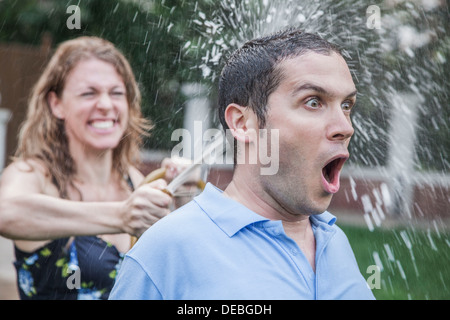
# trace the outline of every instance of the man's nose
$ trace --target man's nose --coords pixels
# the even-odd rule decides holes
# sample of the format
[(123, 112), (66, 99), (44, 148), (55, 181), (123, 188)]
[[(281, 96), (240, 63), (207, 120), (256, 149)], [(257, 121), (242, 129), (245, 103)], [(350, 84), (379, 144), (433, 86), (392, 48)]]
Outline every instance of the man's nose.
[(345, 113), (340, 106), (338, 107), (333, 107), (334, 111), (330, 114), (328, 127), (327, 128), (327, 138), (332, 141), (344, 141), (349, 139), (353, 135), (354, 131), (349, 114)]

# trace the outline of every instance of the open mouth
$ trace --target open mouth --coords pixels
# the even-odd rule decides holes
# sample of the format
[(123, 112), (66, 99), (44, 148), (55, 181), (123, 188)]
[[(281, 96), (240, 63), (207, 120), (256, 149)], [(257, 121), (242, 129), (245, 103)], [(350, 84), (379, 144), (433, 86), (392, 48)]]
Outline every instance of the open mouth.
[(335, 193), (339, 190), (340, 184), (340, 173), (343, 166), (348, 157), (340, 156), (330, 160), (322, 169), (322, 182), (325, 190), (329, 193)]

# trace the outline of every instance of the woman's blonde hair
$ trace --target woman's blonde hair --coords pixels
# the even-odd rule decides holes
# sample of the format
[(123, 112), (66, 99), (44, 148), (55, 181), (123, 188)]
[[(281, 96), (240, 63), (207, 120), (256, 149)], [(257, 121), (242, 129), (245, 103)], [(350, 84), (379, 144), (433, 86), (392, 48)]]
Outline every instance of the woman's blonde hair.
[(33, 89), (29, 101), (27, 116), (20, 130), (18, 146), (15, 156), (20, 159), (36, 159), (43, 163), (48, 170), (53, 182), (60, 192), (60, 197), (67, 198), (67, 186), (73, 186), (72, 178), (76, 172), (74, 161), (70, 154), (65, 130), (64, 121), (59, 119), (54, 116), (48, 103), (48, 95), (52, 90), (59, 97), (61, 97), (68, 74), (80, 61), (95, 58), (104, 61), (113, 65), (125, 84), (127, 101), (129, 106), (129, 118), (127, 128), (119, 144), (113, 151), (113, 159), (114, 167), (122, 176), (127, 174), (127, 168), (131, 165), (137, 165), (139, 160), (139, 149), (141, 145), (143, 136), (149, 135), (151, 127), (150, 121), (143, 117), (141, 111), (141, 95), (132, 70), (126, 58), (111, 42), (95, 37), (80, 37), (75, 39), (66, 41), (60, 44)]

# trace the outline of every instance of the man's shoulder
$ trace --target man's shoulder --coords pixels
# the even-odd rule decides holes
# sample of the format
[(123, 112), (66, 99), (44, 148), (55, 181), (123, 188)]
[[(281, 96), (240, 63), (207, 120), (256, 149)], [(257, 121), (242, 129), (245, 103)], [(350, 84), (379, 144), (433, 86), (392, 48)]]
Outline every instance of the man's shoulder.
[(209, 218), (194, 200), (179, 208), (157, 222), (152, 226), (146, 230), (139, 240), (139, 242), (147, 243), (152, 243), (152, 248), (157, 243), (161, 245), (166, 245), (172, 242), (180, 242), (188, 239), (198, 232), (208, 222)]
[(204, 211), (200, 208), (196, 202), (192, 201), (166, 216), (153, 225), (142, 235), (134, 246), (130, 250), (126, 255), (134, 260), (146, 270), (157, 269), (169, 263), (174, 260), (181, 261), (187, 257), (194, 256), (193, 250), (208, 241), (206, 234), (211, 234), (203, 231), (210, 230), (214, 227), (212, 222)]

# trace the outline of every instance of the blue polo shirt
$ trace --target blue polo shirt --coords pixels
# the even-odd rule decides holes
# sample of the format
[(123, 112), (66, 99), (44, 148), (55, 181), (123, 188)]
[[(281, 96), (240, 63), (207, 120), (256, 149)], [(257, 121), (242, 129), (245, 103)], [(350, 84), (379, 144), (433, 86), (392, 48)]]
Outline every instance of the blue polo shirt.
[(310, 217), (316, 241), (315, 273), (298, 246), (284, 231), (281, 221), (272, 221), (250, 210), (241, 204), (223, 195), (221, 191), (209, 183), (203, 192), (191, 202), (162, 219), (146, 231), (136, 244), (127, 254), (123, 262), (109, 299), (231, 299), (374, 299), (373, 295), (360, 272), (353, 253), (345, 234), (334, 224), (336, 218), (328, 212)]

